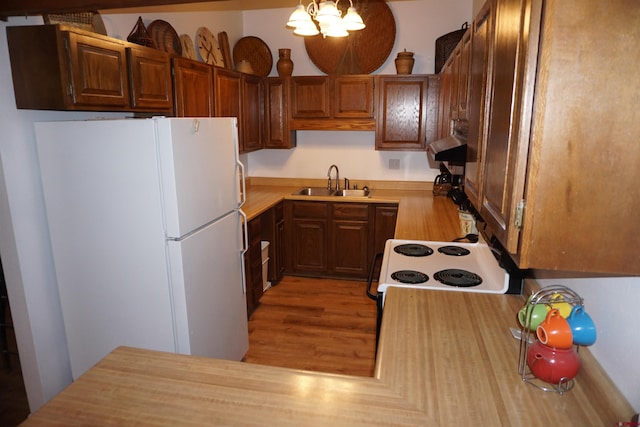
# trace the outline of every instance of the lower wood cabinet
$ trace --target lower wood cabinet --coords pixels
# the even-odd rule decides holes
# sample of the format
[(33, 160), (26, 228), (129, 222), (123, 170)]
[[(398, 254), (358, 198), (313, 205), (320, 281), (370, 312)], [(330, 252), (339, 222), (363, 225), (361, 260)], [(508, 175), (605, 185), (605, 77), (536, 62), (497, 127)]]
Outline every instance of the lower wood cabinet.
[(366, 279), (372, 258), (379, 246), (394, 236), (398, 205), (352, 202), (296, 201), (284, 201), (284, 214), (286, 249), (286, 263), (285, 270), (286, 274), (309, 276)]
[(248, 229), (249, 247), (245, 255), (245, 273), (247, 313), (249, 317), (258, 305), (263, 293), (262, 263), (261, 250), (261, 217), (256, 217), (247, 224)]
[(269, 249), (268, 274), (267, 278), (273, 285), (281, 280), (285, 270), (285, 240), (284, 203), (280, 201), (277, 205), (260, 215), (261, 219), (262, 236), (262, 240), (270, 242)]

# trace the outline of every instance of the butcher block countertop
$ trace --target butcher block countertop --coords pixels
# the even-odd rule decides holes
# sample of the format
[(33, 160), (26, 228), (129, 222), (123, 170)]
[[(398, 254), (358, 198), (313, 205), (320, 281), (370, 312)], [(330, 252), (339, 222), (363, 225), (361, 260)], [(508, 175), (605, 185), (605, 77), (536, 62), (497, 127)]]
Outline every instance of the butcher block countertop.
[[(116, 349), (28, 419), (23, 425), (71, 426), (78, 425), (252, 426), (451, 426), (455, 425), (512, 426), (612, 426), (629, 421), (634, 412), (586, 348), (580, 349), (582, 367), (573, 389), (563, 394), (546, 393), (522, 381), (518, 372), (519, 341), (512, 338), (508, 328), (516, 325), (516, 312), (524, 302), (522, 296), (392, 288), (388, 289), (374, 377), (357, 377), (296, 370), (121, 347)], [(382, 189), (373, 191), (376, 202), (394, 201), (399, 203), (398, 238), (449, 239), (456, 237), (437, 230), (437, 222), (431, 216), (452, 203), (445, 198), (433, 198), (428, 190), (404, 190), (388, 195)], [(251, 219), (299, 188), (277, 190), (265, 185), (257, 191), (251, 185), (245, 210)], [(453, 221), (458, 221), (454, 210), (448, 209)]]

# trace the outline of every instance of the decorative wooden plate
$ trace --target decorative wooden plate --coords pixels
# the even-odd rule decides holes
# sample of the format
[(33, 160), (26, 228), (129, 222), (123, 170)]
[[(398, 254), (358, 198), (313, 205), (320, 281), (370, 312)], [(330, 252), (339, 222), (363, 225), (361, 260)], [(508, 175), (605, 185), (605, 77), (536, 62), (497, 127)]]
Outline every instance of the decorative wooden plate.
[(194, 42), (188, 34), (184, 34), (180, 36), (182, 48), (182, 56), (193, 60), (197, 59)]
[(199, 57), (201, 61), (211, 65), (222, 67), (224, 67), (224, 60), (218, 42), (210, 30), (205, 27), (199, 27), (196, 34)]
[(252, 36), (248, 36), (240, 39), (235, 45), (233, 49), (233, 58), (234, 64), (238, 64), (244, 60), (250, 63), (254, 74), (263, 77), (268, 76), (271, 71), (273, 63), (273, 58), (270, 50), (266, 43), (258, 37)]
[(176, 31), (168, 22), (161, 20), (154, 20), (149, 25), (147, 29), (153, 40), (157, 49), (164, 51), (173, 56), (182, 56), (182, 47), (180, 39)]
[[(384, 0), (356, 0), (354, 5), (367, 27), (359, 31), (351, 32), (349, 36), (342, 38), (324, 37), (320, 34), (312, 37), (304, 37), (305, 47), (311, 61), (322, 71), (328, 74), (368, 74), (378, 69), (386, 61), (394, 46), (396, 34), (396, 26), (394, 17), (392, 12)], [(339, 7), (345, 15), (349, 2), (341, 2)]]

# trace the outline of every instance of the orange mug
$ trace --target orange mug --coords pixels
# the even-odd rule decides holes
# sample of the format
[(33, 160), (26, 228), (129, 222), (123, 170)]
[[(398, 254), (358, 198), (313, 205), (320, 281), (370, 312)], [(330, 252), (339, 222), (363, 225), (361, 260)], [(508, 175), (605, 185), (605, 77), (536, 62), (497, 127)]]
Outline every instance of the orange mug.
[(565, 318), (561, 316), (559, 309), (551, 309), (547, 314), (545, 320), (537, 327), (536, 332), (538, 338), (541, 343), (550, 347), (561, 349), (571, 348), (573, 341), (573, 337), (571, 327)]

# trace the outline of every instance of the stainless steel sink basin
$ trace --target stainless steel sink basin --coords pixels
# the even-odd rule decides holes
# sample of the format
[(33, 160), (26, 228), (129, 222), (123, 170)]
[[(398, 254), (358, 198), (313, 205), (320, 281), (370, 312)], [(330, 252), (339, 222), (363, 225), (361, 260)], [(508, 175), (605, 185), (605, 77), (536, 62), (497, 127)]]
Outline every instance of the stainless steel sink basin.
[(341, 197), (359, 197), (366, 198), (370, 197), (370, 190), (368, 189), (365, 190), (361, 189), (342, 189), (344, 190), (339, 190), (333, 193), (334, 196)]
[(294, 195), (313, 196), (331, 196), (334, 194), (334, 190), (330, 190), (325, 187), (306, 187), (301, 189), (294, 193)]

